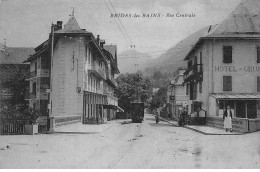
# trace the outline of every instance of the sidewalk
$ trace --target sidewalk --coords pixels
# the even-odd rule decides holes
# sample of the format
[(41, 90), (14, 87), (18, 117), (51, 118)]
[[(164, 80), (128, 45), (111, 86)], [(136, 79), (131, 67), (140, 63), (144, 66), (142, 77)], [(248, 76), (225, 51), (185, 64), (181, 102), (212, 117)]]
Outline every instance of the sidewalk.
[(111, 121), (107, 121), (106, 123), (100, 124), (82, 124), (81, 122), (64, 125), (58, 126), (54, 128), (54, 132), (49, 132), (52, 133), (59, 133), (74, 134), (72, 133), (79, 134), (90, 134), (101, 133), (105, 131), (110, 129), (119, 125), (123, 122), (127, 120), (113, 120)]
[[(233, 132), (235, 131), (231, 132), (227, 132), (223, 129), (216, 128), (207, 126), (200, 126), (190, 125), (186, 125), (182, 127), (188, 129), (189, 129), (202, 134), (207, 135), (243, 135), (243, 133)], [(174, 126), (179, 127), (178, 124), (178, 122), (173, 120), (167, 119), (160, 117), (161, 120), (166, 122)]]

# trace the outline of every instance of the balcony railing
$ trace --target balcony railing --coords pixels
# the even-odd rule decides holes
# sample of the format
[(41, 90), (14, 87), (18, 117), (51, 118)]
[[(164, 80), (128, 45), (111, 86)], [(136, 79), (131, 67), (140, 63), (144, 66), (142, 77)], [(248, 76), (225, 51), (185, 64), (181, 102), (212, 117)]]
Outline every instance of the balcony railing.
[(191, 82), (195, 82), (202, 81), (203, 79), (203, 70), (202, 66), (204, 65), (201, 64), (197, 64), (193, 65), (190, 69), (189, 67), (184, 73), (184, 82), (186, 83)]
[(106, 79), (106, 75), (104, 70), (102, 68), (101, 69), (97, 63), (93, 63), (89, 66), (91, 67), (88, 69), (90, 73), (92, 73), (98, 77), (102, 79)]
[(36, 77), (49, 77), (49, 69), (39, 69), (38, 68), (37, 73), (34, 71), (32, 71), (24, 77), (27, 79), (28, 79)]
[(108, 72), (107, 75), (107, 79), (108, 83), (114, 87), (117, 87), (118, 85), (114, 78), (112, 76), (110, 72)]

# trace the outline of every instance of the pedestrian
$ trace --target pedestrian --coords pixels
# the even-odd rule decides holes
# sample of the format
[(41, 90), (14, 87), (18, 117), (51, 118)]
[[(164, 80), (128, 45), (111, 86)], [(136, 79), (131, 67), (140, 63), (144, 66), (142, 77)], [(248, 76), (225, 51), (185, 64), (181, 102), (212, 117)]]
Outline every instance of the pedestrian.
[(155, 117), (156, 123), (160, 122), (159, 121), (159, 114), (156, 110)]
[(227, 105), (226, 110), (225, 109), (223, 117), (224, 121), (224, 128), (226, 129), (226, 133), (229, 129), (231, 133), (233, 131), (232, 128), (232, 112), (229, 105)]

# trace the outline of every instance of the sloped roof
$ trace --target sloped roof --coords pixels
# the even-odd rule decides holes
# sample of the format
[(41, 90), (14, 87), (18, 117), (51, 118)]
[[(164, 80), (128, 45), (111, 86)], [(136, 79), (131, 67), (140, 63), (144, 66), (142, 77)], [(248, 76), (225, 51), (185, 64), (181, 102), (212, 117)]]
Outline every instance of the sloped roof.
[(224, 37), (222, 36), (231, 37), (240, 37), (240, 36), (244, 37), (249, 36), (256, 37), (256, 35), (260, 36), (260, 1), (258, 0), (242, 0), (241, 2), (227, 18), (220, 24), (219, 24), (217, 28), (206, 36), (207, 37)]
[(55, 31), (55, 33), (91, 33), (86, 31), (86, 30), (81, 29), (75, 17), (71, 17), (67, 23), (62, 30)]
[(200, 45), (200, 44), (203, 39), (220, 38), (224, 38), (224, 39), (228, 38), (251, 39), (259, 39), (260, 37), (260, 4), (259, 0), (242, 0), (241, 2), (227, 18), (220, 24), (210, 29), (210, 32), (204, 36), (201, 36), (201, 37), (192, 48), (188, 53), (184, 59), (188, 61), (190, 53), (193, 52), (196, 47)]
[(112, 55), (114, 59), (114, 61), (116, 56), (117, 46), (115, 45), (103, 45), (103, 48), (112, 54)]
[(1, 50), (0, 51), (0, 64), (23, 64), (23, 63), (29, 56), (34, 54), (35, 53), (34, 48), (30, 47), (9, 47), (5, 48), (5, 51)]

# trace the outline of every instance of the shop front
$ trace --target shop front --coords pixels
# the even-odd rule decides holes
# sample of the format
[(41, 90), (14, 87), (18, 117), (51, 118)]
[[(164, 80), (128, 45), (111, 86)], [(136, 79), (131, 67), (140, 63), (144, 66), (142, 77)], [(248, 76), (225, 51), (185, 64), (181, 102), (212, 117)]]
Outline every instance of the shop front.
[(230, 106), (233, 118), (232, 121), (232, 126), (234, 130), (234, 131), (243, 132), (253, 132), (259, 130), (260, 130), (260, 94), (211, 94), (210, 97), (209, 106), (210, 112), (208, 117), (207, 118), (207, 125), (213, 126), (216, 127), (223, 128), (223, 116), (224, 112), (228, 105)]

